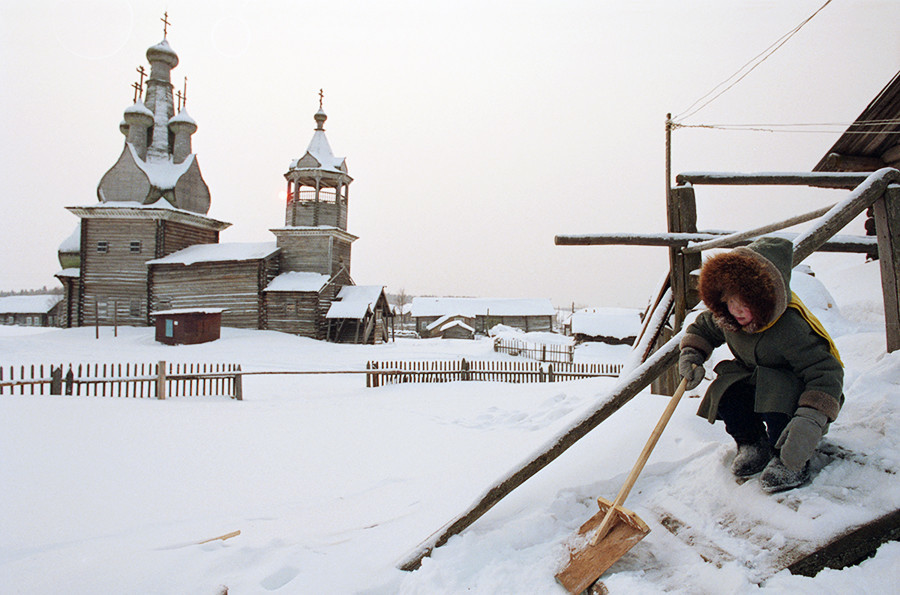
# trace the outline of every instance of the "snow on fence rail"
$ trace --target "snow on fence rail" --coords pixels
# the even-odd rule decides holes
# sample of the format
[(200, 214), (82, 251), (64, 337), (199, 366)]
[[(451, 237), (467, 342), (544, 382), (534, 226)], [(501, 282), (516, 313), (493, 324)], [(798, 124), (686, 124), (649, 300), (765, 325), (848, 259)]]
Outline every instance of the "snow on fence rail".
[(531, 343), (515, 339), (508, 339), (496, 338), (493, 344), (494, 351), (516, 356), (521, 356), (544, 362), (570, 363), (574, 362), (574, 345), (556, 344)]
[(69, 364), (66, 373), (63, 365), (0, 366), (0, 396), (8, 389), (10, 394), (34, 394), (104, 396), (132, 398), (158, 398), (189, 396), (227, 396), (242, 400), (241, 368), (239, 364), (214, 364), (168, 363), (161, 361), (155, 364), (146, 363), (86, 364)]
[(597, 363), (588, 364), (490, 361), (472, 361), (462, 360), (421, 361), (367, 362), (367, 387), (377, 387), (381, 385), (407, 382), (424, 383), (460, 381), (500, 381), (518, 383), (555, 382), (591, 377), (604, 376), (617, 377), (624, 365)]

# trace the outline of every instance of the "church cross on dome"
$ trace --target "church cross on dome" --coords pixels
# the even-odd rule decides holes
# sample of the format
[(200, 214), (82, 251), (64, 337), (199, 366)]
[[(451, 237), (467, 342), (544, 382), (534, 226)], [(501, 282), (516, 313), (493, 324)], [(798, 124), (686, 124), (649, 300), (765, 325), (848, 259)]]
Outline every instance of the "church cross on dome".
[(184, 80), (183, 91), (180, 90), (176, 92), (176, 97), (178, 100), (178, 111), (181, 111), (183, 107), (186, 107), (187, 93), (186, 94), (187, 82), (187, 78), (185, 75)]
[(320, 109), (322, 109), (323, 105), (323, 98), (324, 96), (323, 89), (320, 88), (319, 95), (319, 99)]
[(132, 84), (132, 87), (135, 91), (133, 100), (135, 104), (141, 98), (143, 90), (143, 82), (144, 78), (147, 74), (143, 66), (140, 66), (135, 69), (139, 74), (139, 81)]
[(164, 24), (164, 39), (168, 38), (167, 37), (167, 29), (170, 24), (171, 26), (171, 24), (168, 20), (168, 14), (166, 10), (164, 13), (164, 17), (160, 19)]

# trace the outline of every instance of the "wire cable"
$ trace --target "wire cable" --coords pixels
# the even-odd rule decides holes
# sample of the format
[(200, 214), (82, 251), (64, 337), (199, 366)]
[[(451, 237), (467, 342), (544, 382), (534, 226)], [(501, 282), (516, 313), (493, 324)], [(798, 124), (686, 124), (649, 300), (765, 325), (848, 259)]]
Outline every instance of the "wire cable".
[[(828, 0), (811, 15), (793, 29), (781, 37), (759, 54), (745, 64), (734, 73), (696, 101), (683, 112), (675, 117), (675, 120), (682, 120), (692, 116), (714, 101), (723, 94), (732, 88), (781, 47), (803, 27), (828, 5), (833, 0)], [(715, 92), (725, 85), (728, 85), (717, 93)]]

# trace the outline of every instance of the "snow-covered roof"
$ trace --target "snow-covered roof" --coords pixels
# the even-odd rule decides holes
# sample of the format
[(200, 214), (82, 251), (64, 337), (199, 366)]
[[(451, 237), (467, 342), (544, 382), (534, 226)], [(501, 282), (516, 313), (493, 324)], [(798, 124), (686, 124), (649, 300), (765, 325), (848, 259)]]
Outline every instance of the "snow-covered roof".
[(373, 312), (379, 299), (385, 287), (378, 285), (369, 286), (346, 286), (342, 287), (337, 297), (330, 307), (325, 318), (342, 318), (361, 319), (369, 312)]
[(470, 332), (474, 333), (475, 329), (461, 320), (458, 319), (448, 322), (441, 327), (439, 331), (444, 332), (455, 327), (460, 327)]
[(198, 244), (181, 250), (164, 257), (148, 261), (147, 265), (160, 264), (176, 264), (189, 265), (204, 262), (244, 261), (261, 259), (270, 256), (279, 250), (275, 242), (263, 242), (259, 243), (236, 243)]
[(191, 314), (195, 313), (210, 314), (222, 313), (227, 309), (223, 308), (216, 308), (199, 307), (195, 308), (180, 308), (156, 311), (150, 312), (150, 316), (170, 315), (179, 314)]
[(600, 336), (620, 338), (635, 337), (640, 330), (642, 322), (640, 316), (642, 310), (626, 308), (610, 308), (597, 307), (593, 308), (584, 308), (573, 313), (570, 319), (573, 334), (582, 334), (592, 336)]
[[(457, 316), (463, 316), (458, 314), (447, 314), (440, 317), (425, 327), (430, 331), (436, 328), (440, 327), (445, 324), (450, 320)], [(466, 318), (472, 318), (471, 316)]]
[(101, 218), (127, 218), (136, 216), (167, 220), (186, 220), (206, 228), (220, 231), (225, 229), (232, 224), (220, 221), (199, 213), (178, 208), (163, 198), (158, 199), (155, 203), (147, 204), (135, 201), (124, 201), (106, 200), (101, 189), (99, 189), (101, 202), (96, 204), (64, 207), (78, 217)]
[(442, 316), (448, 314), (456, 314), (469, 317), (484, 316), (555, 316), (555, 311), (549, 299), (541, 298), (458, 298), (414, 297), (412, 303), (410, 311), (412, 316), (419, 317)]
[(63, 296), (59, 294), (41, 294), (37, 295), (29, 295), (0, 297), (0, 314), (18, 314), (41, 313), (47, 313), (63, 299)]
[(285, 292), (318, 292), (326, 285), (329, 279), (328, 275), (310, 272), (297, 272), (294, 271), (281, 274), (274, 278), (264, 291)]
[(63, 269), (55, 274), (56, 277), (71, 277), (75, 278), (80, 277), (80, 268), (67, 268)]

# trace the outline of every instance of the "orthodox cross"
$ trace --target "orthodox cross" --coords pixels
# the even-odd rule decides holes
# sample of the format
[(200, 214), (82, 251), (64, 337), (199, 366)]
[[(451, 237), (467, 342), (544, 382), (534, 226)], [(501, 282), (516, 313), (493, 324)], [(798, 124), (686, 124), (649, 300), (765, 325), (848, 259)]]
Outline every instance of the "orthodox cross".
[(320, 88), (319, 95), (320, 110), (323, 106), (323, 98), (324, 96), (323, 89)]
[(186, 106), (186, 97), (187, 77), (185, 77), (184, 80), (183, 92), (181, 91), (176, 91), (176, 96), (178, 100), (178, 111), (181, 111), (182, 108)]
[(139, 74), (139, 82), (134, 83), (132, 86), (135, 90), (134, 100), (135, 104), (141, 96), (143, 87), (143, 82), (146, 72), (143, 66), (139, 66), (136, 70)]
[(168, 14), (167, 16), (167, 11), (164, 12), (164, 16), (161, 20), (164, 24), (164, 40), (167, 36), (167, 28), (171, 23), (167, 20)]

